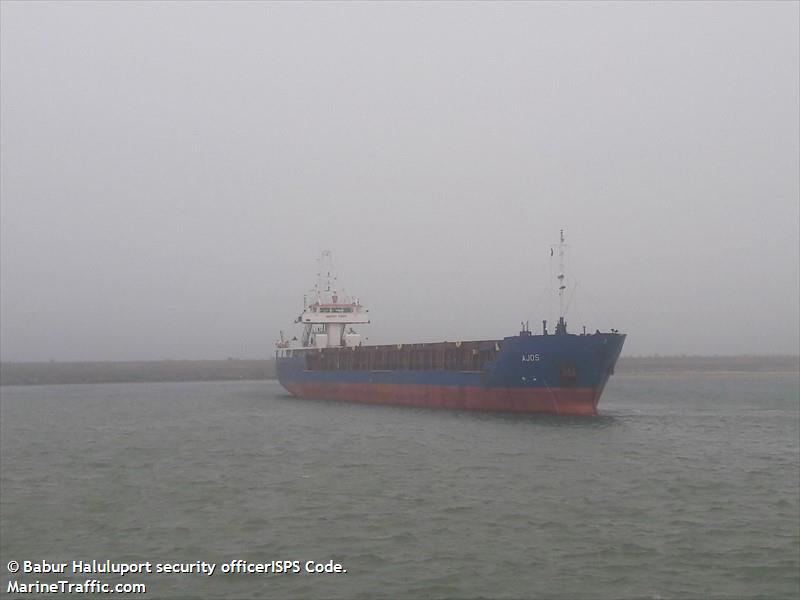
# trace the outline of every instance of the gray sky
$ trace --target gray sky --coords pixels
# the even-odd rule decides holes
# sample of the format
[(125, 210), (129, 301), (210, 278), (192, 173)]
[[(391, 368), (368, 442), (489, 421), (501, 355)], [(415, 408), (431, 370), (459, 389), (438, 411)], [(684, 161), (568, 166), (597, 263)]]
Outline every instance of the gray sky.
[(799, 3), (718, 3), (240, 3), (2, 3), (1, 89), (0, 352), (3, 360), (89, 360), (252, 357), (272, 355), (274, 339), (299, 313), (321, 249), (333, 250), (344, 286), (371, 308), (373, 324), (362, 332), (377, 343), (493, 338), (516, 333), (523, 318), (535, 323), (548, 316), (549, 247), (563, 226), (572, 249), (569, 274), (577, 284), (568, 317), (572, 329), (615, 327), (629, 333), (626, 354), (797, 353), (800, 249)]

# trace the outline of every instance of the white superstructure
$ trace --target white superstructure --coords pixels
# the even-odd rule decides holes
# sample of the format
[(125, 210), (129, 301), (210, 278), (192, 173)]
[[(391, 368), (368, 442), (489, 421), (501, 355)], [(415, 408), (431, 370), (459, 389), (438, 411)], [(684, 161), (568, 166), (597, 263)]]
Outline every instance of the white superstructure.
[[(303, 348), (351, 347), (361, 345), (361, 337), (352, 326), (370, 323), (368, 309), (361, 305), (358, 298), (352, 298), (343, 290), (338, 289), (337, 278), (333, 269), (331, 251), (324, 251), (318, 261), (317, 282), (312, 291), (304, 297), (304, 311), (294, 322), (303, 324), (303, 332), (298, 345)], [(277, 345), (279, 349), (293, 348), (293, 344), (282, 339)]]

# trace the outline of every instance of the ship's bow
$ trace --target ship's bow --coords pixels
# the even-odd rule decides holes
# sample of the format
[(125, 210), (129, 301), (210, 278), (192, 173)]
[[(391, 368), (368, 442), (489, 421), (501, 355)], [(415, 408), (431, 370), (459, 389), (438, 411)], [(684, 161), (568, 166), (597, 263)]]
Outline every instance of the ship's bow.
[(515, 398), (512, 410), (523, 410), (529, 412), (592, 416), (597, 414), (598, 403), (608, 379), (613, 373), (625, 340), (625, 335), (616, 333), (597, 333), (593, 334), (519, 335), (503, 340), (503, 349), (497, 363), (491, 367), (486, 381), (491, 388), (506, 390), (509, 398)]

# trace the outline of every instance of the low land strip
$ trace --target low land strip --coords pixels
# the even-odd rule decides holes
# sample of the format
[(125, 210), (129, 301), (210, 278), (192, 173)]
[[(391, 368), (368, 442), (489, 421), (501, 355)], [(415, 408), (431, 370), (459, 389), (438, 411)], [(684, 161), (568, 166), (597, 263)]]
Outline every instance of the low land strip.
[(198, 361), (176, 360), (124, 362), (0, 362), (0, 385), (36, 385), (61, 384), (115, 383), (256, 380), (271, 379), (275, 377), (274, 360), (270, 359), (256, 360), (206, 360)]

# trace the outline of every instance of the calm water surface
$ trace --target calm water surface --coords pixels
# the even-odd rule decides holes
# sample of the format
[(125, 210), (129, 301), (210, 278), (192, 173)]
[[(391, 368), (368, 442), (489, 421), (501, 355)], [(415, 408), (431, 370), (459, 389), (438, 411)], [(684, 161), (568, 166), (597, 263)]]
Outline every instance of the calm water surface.
[(274, 382), (2, 387), (0, 452), (0, 583), (5, 596), (9, 582), (55, 581), (64, 577), (8, 574), (8, 560), (152, 562), (311, 560), (340, 562), (349, 572), (338, 575), (222, 575), (167, 575), (126, 576), (123, 581), (147, 583), (148, 593), (139, 597), (256, 598), (797, 598), (800, 594), (800, 387), (797, 374), (615, 377), (601, 401), (602, 417), (592, 419), (514, 416), (327, 403), (292, 399)]

